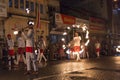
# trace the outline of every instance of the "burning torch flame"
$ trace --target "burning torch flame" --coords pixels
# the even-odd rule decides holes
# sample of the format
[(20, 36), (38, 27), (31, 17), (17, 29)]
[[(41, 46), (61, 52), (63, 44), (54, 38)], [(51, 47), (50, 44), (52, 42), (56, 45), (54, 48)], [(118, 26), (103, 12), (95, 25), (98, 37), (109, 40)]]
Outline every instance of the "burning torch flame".
[(90, 38), (89, 37), (89, 31), (87, 29), (86, 34), (86, 39)]
[(88, 46), (89, 41), (90, 42), (89, 38), (85, 44), (85, 46)]
[(116, 51), (119, 52), (120, 52), (120, 46), (117, 46)]

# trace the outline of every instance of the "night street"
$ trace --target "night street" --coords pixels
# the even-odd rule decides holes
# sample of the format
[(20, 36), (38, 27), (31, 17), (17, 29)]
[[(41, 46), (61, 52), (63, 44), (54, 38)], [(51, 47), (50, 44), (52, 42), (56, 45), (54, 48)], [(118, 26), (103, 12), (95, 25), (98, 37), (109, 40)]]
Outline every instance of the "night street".
[(107, 57), (95, 58), (87, 59), (83, 59), (80, 61), (69, 60), (61, 61), (51, 61), (46, 63), (48, 64), (44, 63), (43, 64), (45, 65), (39, 65), (39, 74), (37, 75), (24, 75), (25, 70), (23, 68), (17, 69), (19, 70), (14, 70), (8, 71), (8, 70), (3, 68), (3, 69), (0, 70), (0, 80), (119, 80), (120, 78), (120, 57), (114, 56), (116, 57)]
[(0, 0), (0, 80), (120, 80), (120, 21), (120, 0)]

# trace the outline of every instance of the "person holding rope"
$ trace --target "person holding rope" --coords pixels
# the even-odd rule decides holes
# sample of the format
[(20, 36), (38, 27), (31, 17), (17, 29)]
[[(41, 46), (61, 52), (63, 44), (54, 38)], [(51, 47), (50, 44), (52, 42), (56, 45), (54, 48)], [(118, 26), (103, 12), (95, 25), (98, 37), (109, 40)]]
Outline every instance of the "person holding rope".
[(79, 61), (80, 59), (80, 44), (81, 38), (78, 34), (77, 32), (74, 33), (73, 42), (74, 42), (73, 45), (73, 54), (75, 54), (77, 55), (76, 58), (77, 56), (76, 60)]
[(37, 68), (35, 63), (36, 63), (34, 49), (34, 35), (33, 24), (29, 24), (28, 29), (27, 35), (25, 35), (23, 31), (24, 31), (22, 28), (22, 34), (26, 40), (26, 60), (27, 68), (27, 72), (24, 74), (30, 74), (31, 72), (31, 63), (32, 61), (33, 71), (34, 69), (33, 74), (37, 74), (38, 72), (37, 73)]

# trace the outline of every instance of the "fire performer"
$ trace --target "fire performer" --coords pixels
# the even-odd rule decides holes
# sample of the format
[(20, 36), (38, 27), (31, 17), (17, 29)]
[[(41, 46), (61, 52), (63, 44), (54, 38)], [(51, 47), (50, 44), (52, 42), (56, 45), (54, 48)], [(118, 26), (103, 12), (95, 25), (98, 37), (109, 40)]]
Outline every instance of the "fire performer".
[(77, 56), (76, 60), (78, 60), (76, 61), (80, 60), (80, 54), (79, 56), (80, 48), (80, 44), (81, 38), (78, 34), (76, 31), (73, 39), (74, 41), (73, 50), (73, 54), (76, 54)]

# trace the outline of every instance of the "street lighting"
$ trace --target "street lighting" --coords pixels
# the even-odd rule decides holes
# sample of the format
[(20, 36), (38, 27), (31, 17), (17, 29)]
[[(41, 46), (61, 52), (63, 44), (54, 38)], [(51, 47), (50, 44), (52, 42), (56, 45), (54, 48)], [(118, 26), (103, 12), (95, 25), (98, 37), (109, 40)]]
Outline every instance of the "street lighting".
[(27, 15), (28, 14), (30, 13), (30, 9), (28, 8), (26, 8)]
[[(28, 8), (26, 8), (26, 11), (28, 15), (30, 14), (30, 9)], [(29, 23), (29, 16), (28, 17), (28, 25)]]
[(17, 35), (18, 33), (18, 31), (14, 31), (14, 35)]
[(115, 2), (118, 0), (113, 0)]

